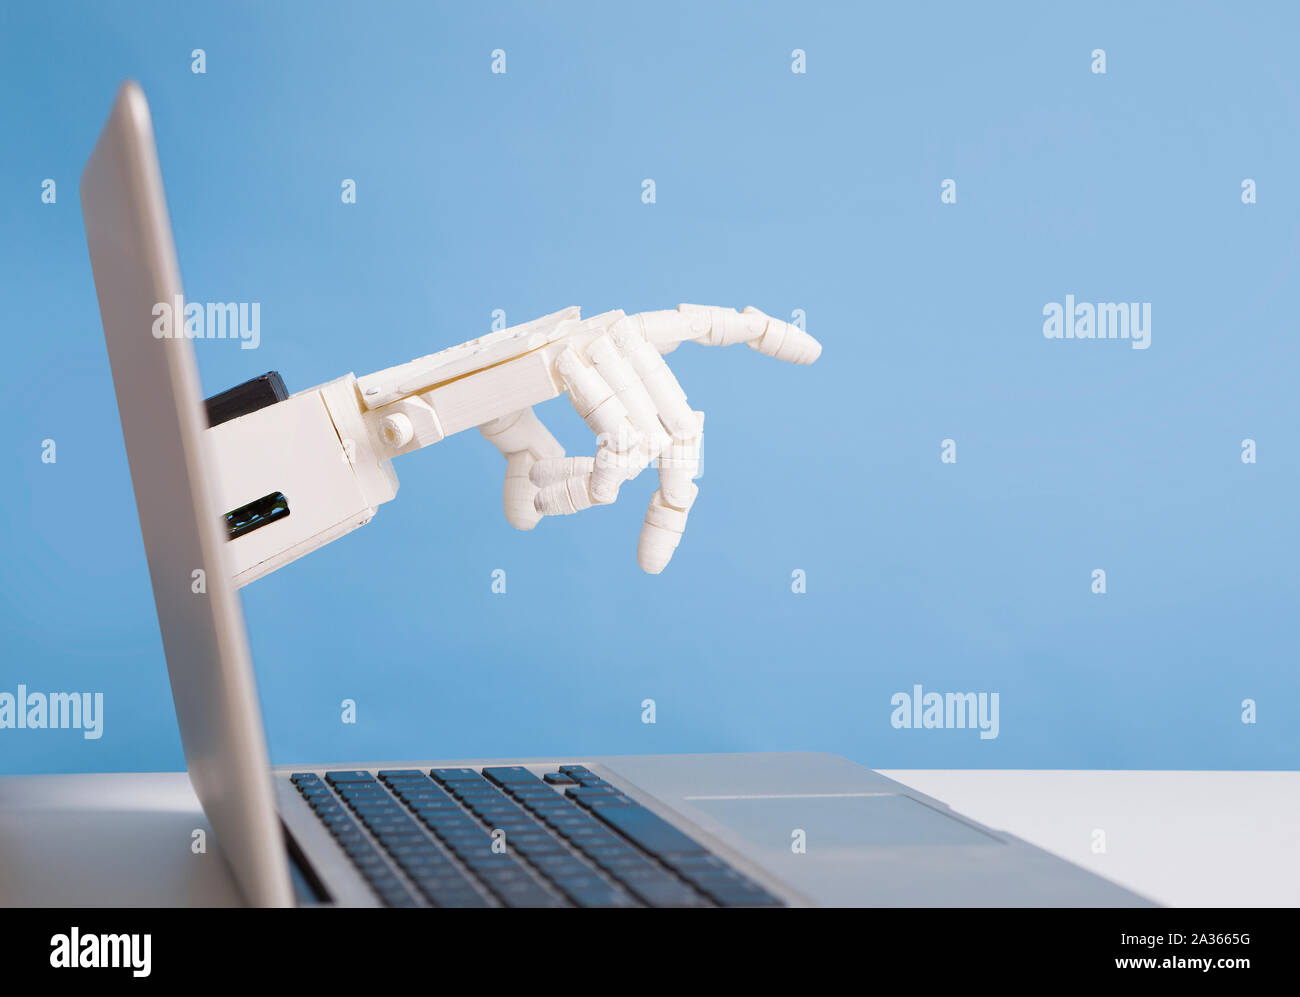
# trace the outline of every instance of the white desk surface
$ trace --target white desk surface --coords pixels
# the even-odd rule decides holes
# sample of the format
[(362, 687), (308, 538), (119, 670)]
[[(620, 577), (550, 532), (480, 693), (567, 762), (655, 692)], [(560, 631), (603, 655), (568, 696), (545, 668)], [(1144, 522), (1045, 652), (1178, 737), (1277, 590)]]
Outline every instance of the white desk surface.
[[(888, 770), (883, 774), (940, 800), (975, 820), (1014, 834), (1165, 904), (1177, 906), (1300, 906), (1300, 772), (1206, 772), (931, 770)], [(0, 905), (107, 906), (231, 905), (239, 900), (216, 847), (201, 856), (191, 853), (193, 829), (211, 830), (183, 772), (0, 777)], [(1094, 852), (1095, 830), (1105, 833), (1105, 852)]]

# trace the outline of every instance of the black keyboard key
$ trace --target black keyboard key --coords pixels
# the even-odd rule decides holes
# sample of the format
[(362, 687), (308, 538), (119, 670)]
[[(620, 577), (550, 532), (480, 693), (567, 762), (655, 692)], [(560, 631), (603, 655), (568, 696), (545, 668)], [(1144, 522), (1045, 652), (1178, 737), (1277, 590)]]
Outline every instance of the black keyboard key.
[(574, 798), (589, 797), (603, 794), (607, 795), (620, 793), (621, 791), (609, 784), (605, 783), (597, 785), (585, 785), (580, 782), (577, 786), (567, 788), (564, 792), (565, 797)]
[(593, 872), (592, 868), (568, 852), (563, 850), (557, 853), (529, 854), (529, 861), (550, 879), (556, 880), (580, 876), (591, 876)]
[(539, 788), (513, 786), (507, 789), (508, 795), (520, 805), (525, 805), (529, 802), (545, 802), (559, 798), (554, 791), (543, 786)]
[(447, 820), (457, 820), (472, 822), (473, 818), (453, 801), (446, 801), (452, 804), (447, 806), (440, 802), (430, 802), (420, 804), (413, 808), (426, 822), (432, 819)]
[(325, 779), (332, 784), (375, 782), (374, 776), (368, 772), (362, 771), (330, 771), (325, 774)]
[(447, 853), (438, 842), (427, 836), (422, 836), (420, 840), (394, 843), (389, 850), (396, 860), (404, 864), (451, 866), (451, 861)]
[(487, 900), (472, 887), (460, 890), (443, 892), (430, 899), (436, 906), (446, 908), (482, 908), (490, 906)]
[(380, 843), (386, 850), (395, 855), (415, 849), (422, 849), (432, 843), (424, 834), (399, 834), (401, 835), (384, 836), (380, 838)]
[(374, 833), (378, 833), (405, 831), (414, 831), (418, 826), (418, 822), (408, 815), (399, 813), (385, 813), (372, 814), (368, 813), (358, 814), (360, 821)]
[(579, 840), (583, 854), (599, 864), (605, 859), (616, 860), (622, 859), (627, 861), (623, 864), (643, 865), (649, 868), (655, 867), (643, 853), (626, 841), (602, 842), (591, 845), (585, 845)]
[(609, 854), (589, 856), (590, 860), (614, 879), (621, 881), (626, 877), (651, 872), (662, 872), (662, 868), (640, 855), (625, 855)]
[(588, 876), (562, 881), (555, 885), (576, 905), (582, 907), (631, 907), (638, 906), (636, 899), (623, 888), (614, 886), (595, 876)]
[(647, 859), (622, 856), (593, 858), (597, 865), (612, 878), (620, 882), (630, 881), (640, 875), (644, 875), (654, 872), (662, 872), (662, 868)]
[(470, 808), (475, 815), (485, 820), (493, 817), (498, 819), (517, 822), (523, 821), (532, 824), (536, 823), (527, 810), (512, 802), (502, 803), (498, 802), (491, 804), (480, 804)]
[(571, 807), (575, 806), (573, 801), (557, 793), (551, 792), (547, 796), (535, 795), (520, 796), (516, 798), (520, 804), (531, 808), (538, 807), (550, 808)]
[(491, 806), (499, 806), (504, 804), (504, 798), (499, 796), (493, 797), (484, 797), (476, 794), (458, 799), (468, 809), (472, 810), (476, 807)]
[(621, 884), (648, 906), (657, 907), (704, 907), (712, 905), (706, 898), (673, 877), (652, 872), (645, 875), (618, 877)]
[(533, 831), (536, 825), (531, 822), (508, 820), (494, 823), (492, 831), (503, 830), (505, 843), (509, 846), (514, 842), (517, 836), (526, 835)]
[(566, 824), (555, 828), (559, 833), (575, 845), (583, 848), (604, 843), (617, 843), (623, 840), (598, 823), (593, 822), (574, 825)]
[(671, 856), (664, 858), (666, 864), (688, 879), (697, 874), (705, 874), (717, 872), (731, 872), (730, 867), (720, 859), (710, 854), (704, 855), (689, 855)]
[(409, 769), (404, 770), (379, 770), (378, 777), (382, 780), (387, 781), (391, 781), (395, 779), (426, 779), (424, 774), (421, 770)]
[(402, 822), (381, 823), (376, 825), (366, 824), (372, 833), (383, 843), (390, 844), (427, 842), (431, 840), (419, 822), (406, 820)]
[(588, 830), (590, 825), (584, 824), (572, 824), (565, 822), (560, 822), (552, 825), (553, 831), (562, 838), (572, 841), (576, 839), (581, 839)]
[(321, 820), (326, 821), (341, 818), (351, 819), (346, 808), (334, 801), (310, 801), (309, 804)]
[(382, 868), (374, 867), (368, 878), (372, 887), (379, 891), (395, 889), (402, 886), (402, 881), (391, 869), (386, 866)]
[(393, 858), (406, 873), (413, 878), (428, 875), (442, 875), (458, 872), (448, 858), (437, 853), (427, 853), (419, 854), (410, 852), (394, 853)]
[(502, 797), (491, 799), (477, 799), (464, 802), (467, 808), (476, 813), (497, 813), (508, 814), (521, 812), (521, 808), (516, 804)]
[(407, 806), (412, 806), (424, 802), (439, 802), (450, 803), (455, 802), (444, 792), (429, 782), (429, 789), (412, 789), (394, 788), (393, 795)]
[(491, 822), (484, 824), (492, 835), (508, 850), (514, 840), (514, 835), (525, 835), (533, 829), (526, 824), (509, 821), (503, 822)]
[(347, 805), (357, 813), (378, 816), (386, 814), (409, 815), (409, 811), (398, 801), (390, 797), (383, 798), (368, 798), (356, 800), (347, 800)]
[(639, 806), (638, 802), (631, 798), (620, 794), (615, 795), (594, 797), (587, 800), (584, 805), (593, 810), (600, 808), (614, 806)]
[(434, 833), (467, 830), (477, 830), (479, 825), (470, 818), (460, 813), (433, 812), (420, 814), (420, 819), (423, 825)]
[(562, 898), (531, 880), (519, 880), (491, 886), (493, 892), (503, 905), (516, 908), (525, 907), (550, 908), (567, 906)]
[(581, 826), (596, 826), (594, 820), (587, 811), (574, 808), (560, 812), (546, 813), (540, 817), (546, 824), (554, 828)]
[(489, 780), (503, 787), (518, 785), (536, 785), (540, 784), (539, 778), (527, 769), (521, 766), (510, 766), (506, 767), (491, 767), (483, 769), (483, 775)]
[(614, 796), (621, 795), (619, 790), (612, 787), (580, 787), (570, 788), (565, 791), (565, 796), (579, 803), (603, 796)]
[(544, 840), (523, 840), (511, 839), (510, 847), (534, 862), (546, 855), (565, 855), (569, 854), (562, 844), (548, 837)]
[(449, 865), (442, 867), (412, 867), (410, 874), (412, 879), (421, 890), (427, 893), (435, 893), (441, 891), (472, 889), (474, 885), (457, 869)]
[(478, 832), (437, 831), (438, 836), (445, 845), (462, 857), (467, 854), (490, 851), (491, 845), (491, 839), (487, 836)]
[(357, 848), (349, 850), (349, 856), (357, 867), (368, 880), (378, 876), (388, 876), (391, 872), (389, 865), (374, 849)]
[(358, 812), (369, 811), (376, 811), (384, 809), (402, 809), (397, 801), (387, 796), (380, 797), (376, 796), (345, 796), (344, 801), (347, 805)]
[(587, 767), (580, 765), (562, 765), (558, 767), (559, 772), (566, 774), (575, 779), (584, 776), (593, 775)]
[(483, 781), (479, 773), (472, 769), (466, 768), (453, 768), (449, 769), (434, 769), (430, 771), (431, 777), (440, 783), (445, 783), (449, 780), (456, 781)]
[(730, 907), (761, 907), (784, 906), (782, 902), (760, 887), (755, 884), (741, 881), (723, 880), (719, 881), (702, 881), (699, 888), (721, 906)]
[(566, 773), (560, 772), (555, 772), (551, 773), (546, 773), (543, 778), (546, 783), (554, 785), (572, 785), (576, 784), (576, 779)]
[(575, 811), (577, 806), (570, 801), (561, 800), (557, 797), (554, 801), (528, 799), (521, 801), (521, 805), (531, 812), (537, 815), (544, 815)]
[(657, 856), (694, 855), (708, 855), (707, 850), (685, 834), (646, 808), (638, 806), (615, 806), (599, 808), (592, 812), (616, 830), (646, 850)]
[(360, 814), (360, 820), (374, 833), (416, 828), (417, 822), (405, 814), (394, 814), (382, 813), (373, 815), (369, 814)]
[[(473, 869), (475, 873), (494, 896), (503, 900), (507, 894), (517, 895), (522, 892), (526, 894), (544, 891), (538, 881), (531, 875), (521, 870), (517, 871), (505, 869)], [(521, 906), (526, 904), (520, 903), (514, 905)]]
[(348, 802), (352, 809), (360, 816), (379, 818), (387, 816), (392, 817), (408, 817), (408, 811), (394, 800), (365, 800), (357, 802)]
[(562, 806), (553, 806), (549, 805), (539, 808), (532, 808), (532, 812), (541, 820), (550, 823), (557, 821), (584, 821), (588, 822), (592, 819), (587, 811), (572, 801), (565, 801)]
[(419, 815), (431, 814), (460, 814), (464, 811), (452, 800), (418, 799), (409, 801), (412, 810)]
[(454, 801), (444, 798), (420, 796), (403, 797), (403, 803), (411, 810), (416, 813), (431, 812), (450, 812), (459, 810)]
[[(436, 879), (421, 879), (416, 881), (416, 887), (427, 900), (436, 906), (464, 906), (468, 905), (487, 906), (471, 883), (461, 875), (454, 878), (447, 877)], [(464, 904), (455, 902), (460, 898), (478, 899), (478, 904)]]
[(463, 861), (470, 861), (481, 856), (503, 855), (503, 853), (492, 851), (493, 843), (491, 838), (485, 835), (454, 834), (445, 836), (440, 836), (440, 840)]
[(367, 808), (356, 810), (356, 816), (369, 827), (394, 825), (410, 825), (414, 820), (413, 816), (403, 810), (390, 810), (386, 808), (381, 809), (377, 808), (373, 809)]
[(467, 796), (499, 794), (499, 791), (491, 784), (484, 781), (471, 784), (451, 782), (444, 784), (444, 790), (451, 797), (461, 799)]
[(510, 843), (519, 845), (551, 843), (559, 845), (558, 839), (545, 828), (534, 822), (532, 826), (509, 836)]

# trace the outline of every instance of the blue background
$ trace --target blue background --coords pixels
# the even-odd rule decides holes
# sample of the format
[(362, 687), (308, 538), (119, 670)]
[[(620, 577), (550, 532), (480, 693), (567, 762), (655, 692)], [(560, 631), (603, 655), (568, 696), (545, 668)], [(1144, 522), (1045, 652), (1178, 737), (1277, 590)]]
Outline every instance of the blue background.
[[(402, 492), (366, 527), (242, 591), (274, 761), (606, 752), (825, 749), (880, 767), (1294, 768), (1297, 667), (1297, 196), (1300, 16), (1295, 5), (1001, 5), (213, 4), (59, 4), (0, 7), (0, 269), (3, 606), (0, 687), (105, 692), (105, 737), (88, 742), (76, 731), (0, 731), (0, 772), (183, 767), (82, 228), (76, 181), (122, 77), (136, 77), (149, 96), (187, 293), (194, 300), (262, 302), (261, 349), (196, 343), (206, 393), (277, 368), (293, 389), (398, 363), (486, 332), (497, 307), (515, 324), (574, 303), (590, 314), (701, 302), (805, 313), (826, 351), (813, 368), (790, 368), (748, 350), (683, 347), (668, 359), (707, 421), (702, 487), (683, 546), (662, 577), (641, 574), (634, 549), (653, 474), (626, 487), (618, 505), (515, 532), (500, 513), (501, 457), (473, 431), (397, 461)], [(999, 692), (1001, 735), (892, 729), (889, 696), (917, 682), (929, 690)], [(1082, 301), (1151, 301), (1153, 345), (1044, 340), (1042, 307), (1069, 294)], [(591, 452), (589, 433), (562, 398), (538, 410), (572, 453)], [(340, 204), (341, 179), (357, 180), (358, 204)], [(357, 700), (359, 723), (340, 723), (342, 699)], [(958, 204), (939, 203), (943, 179), (957, 180)], [(1258, 464), (1241, 463), (1243, 438), (1258, 440)], [(657, 700), (657, 725), (640, 723), (643, 698)], [(1242, 699), (1258, 701), (1258, 724), (1241, 723)], [(191, 73), (191, 49), (206, 49), (207, 75)], [(958, 463), (939, 462), (942, 439), (957, 441)], [(807, 75), (791, 73), (792, 49), (807, 50)], [(494, 48), (507, 51), (507, 75), (489, 72)], [(57, 440), (57, 464), (40, 462), (42, 439)], [(1107, 74), (1091, 73), (1092, 49), (1106, 49)], [(490, 593), (495, 568), (507, 570), (507, 595)], [(642, 179), (657, 181), (657, 204), (641, 203)], [(56, 204), (40, 203), (45, 177), (58, 181)], [(1258, 183), (1258, 204), (1240, 201), (1245, 177)], [(791, 594), (792, 570), (807, 572), (807, 594)], [(1090, 592), (1099, 566), (1110, 591)]]

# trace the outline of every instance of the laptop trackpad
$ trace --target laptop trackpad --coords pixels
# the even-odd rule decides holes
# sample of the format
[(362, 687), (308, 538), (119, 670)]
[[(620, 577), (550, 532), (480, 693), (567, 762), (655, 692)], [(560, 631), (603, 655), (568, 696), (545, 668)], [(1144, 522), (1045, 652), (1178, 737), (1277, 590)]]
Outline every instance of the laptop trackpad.
[(936, 809), (902, 795), (843, 795), (711, 797), (686, 797), (687, 802), (733, 833), (758, 846), (789, 851), (796, 831), (802, 830), (808, 849), (938, 846), (1002, 844), (998, 839)]

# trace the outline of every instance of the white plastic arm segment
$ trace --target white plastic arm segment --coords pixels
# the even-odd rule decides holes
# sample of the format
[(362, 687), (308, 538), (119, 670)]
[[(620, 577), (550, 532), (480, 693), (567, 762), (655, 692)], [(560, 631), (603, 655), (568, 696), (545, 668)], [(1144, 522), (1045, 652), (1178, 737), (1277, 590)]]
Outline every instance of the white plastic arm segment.
[(530, 480), (530, 470), (540, 460), (564, 458), (564, 449), (542, 423), (530, 407), (493, 420), (479, 427), (481, 433), (507, 459), (503, 497), (504, 510), (508, 522), (520, 530), (531, 530), (540, 520), (543, 514), (535, 508), (534, 501), (539, 489)]
[[(243, 585), (370, 521), (379, 505), (395, 497), (398, 485), (391, 459), (476, 426), (506, 459), (503, 503), (507, 520), (521, 530), (532, 529), (545, 514), (569, 514), (615, 501), (621, 485), (657, 461), (660, 483), (647, 509), (637, 557), (646, 572), (662, 572), (679, 543), (697, 490), (704, 413), (695, 411), (662, 356), (687, 339), (709, 346), (743, 343), (764, 354), (793, 363), (810, 364), (820, 355), (821, 345), (801, 329), (757, 311), (682, 304), (677, 309), (628, 315), (616, 310), (583, 320), (575, 306), (358, 379), (352, 373), (209, 429), (206, 435), (220, 473), (218, 491), (230, 524), (254, 525), (227, 543), (235, 582)], [(533, 411), (533, 406), (564, 393), (598, 439), (594, 457), (569, 457)], [(247, 511), (275, 506), (275, 515), (261, 520)]]

